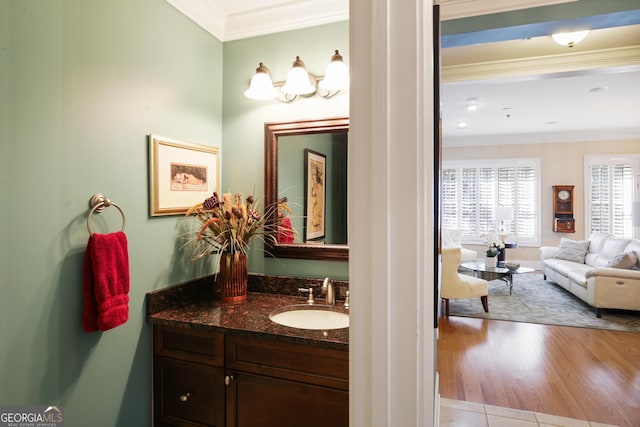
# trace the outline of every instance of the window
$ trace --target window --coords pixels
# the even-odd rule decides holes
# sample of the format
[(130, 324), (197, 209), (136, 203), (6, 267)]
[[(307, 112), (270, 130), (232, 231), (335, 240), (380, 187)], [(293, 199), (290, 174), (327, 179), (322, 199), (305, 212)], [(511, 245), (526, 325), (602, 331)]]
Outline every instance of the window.
[(586, 195), (585, 199), (586, 233), (588, 235), (595, 231), (612, 234), (618, 237), (633, 238), (632, 209), (633, 201), (638, 200), (636, 192), (636, 176), (640, 182), (640, 155), (631, 155), (629, 156), (586, 156), (585, 161), (585, 181)]
[(441, 182), (441, 221), (442, 227), (462, 230), (464, 243), (482, 243), (482, 234), (492, 230), (499, 231), (501, 226), (497, 221), (496, 212), (500, 206), (513, 208), (514, 214), (513, 220), (503, 222), (510, 240), (515, 241), (522, 245), (540, 245), (539, 195), (540, 179), (540, 160), (533, 158), (528, 159), (514, 159), (459, 161), (444, 161)]

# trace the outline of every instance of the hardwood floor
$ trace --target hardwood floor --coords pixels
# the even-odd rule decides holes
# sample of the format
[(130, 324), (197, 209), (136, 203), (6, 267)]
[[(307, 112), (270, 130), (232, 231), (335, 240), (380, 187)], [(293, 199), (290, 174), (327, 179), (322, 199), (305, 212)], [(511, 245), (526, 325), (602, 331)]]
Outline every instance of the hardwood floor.
[(640, 334), (624, 332), (457, 317), (448, 317), (439, 320), (438, 363), (441, 397), (537, 412), (628, 427), (640, 427)]

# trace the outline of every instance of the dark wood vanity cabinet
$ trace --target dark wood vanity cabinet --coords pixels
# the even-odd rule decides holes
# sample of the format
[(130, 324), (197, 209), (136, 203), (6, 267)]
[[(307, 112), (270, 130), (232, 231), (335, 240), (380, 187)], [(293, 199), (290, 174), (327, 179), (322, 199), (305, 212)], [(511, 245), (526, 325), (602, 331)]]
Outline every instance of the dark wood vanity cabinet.
[(348, 426), (349, 393), (348, 388), (348, 352), (344, 351), (278, 341), (273, 339), (260, 338), (154, 325), (154, 426), (212, 426), (247, 427), (296, 426), (314, 427), (327, 426)]
[(220, 333), (177, 328), (153, 326), (153, 381), (154, 425), (180, 427), (210, 426), (223, 427), (225, 422), (225, 391), (224, 356), (224, 334)]
[(225, 346), (227, 374), (231, 377), (227, 394), (227, 427), (269, 427), (273, 426), (338, 427), (347, 427), (349, 422), (348, 361), (348, 352), (243, 336), (227, 336)]

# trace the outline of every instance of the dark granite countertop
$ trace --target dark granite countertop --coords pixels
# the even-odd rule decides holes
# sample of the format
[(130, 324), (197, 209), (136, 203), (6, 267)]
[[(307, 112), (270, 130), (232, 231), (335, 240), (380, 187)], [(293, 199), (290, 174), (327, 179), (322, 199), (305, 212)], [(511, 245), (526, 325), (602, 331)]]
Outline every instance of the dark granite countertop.
[[(292, 304), (304, 304), (306, 297), (298, 296), (249, 292), (246, 301), (235, 303), (223, 303), (213, 295), (200, 294), (198, 298), (185, 299), (176, 295), (176, 288), (147, 293), (147, 320), (154, 324), (197, 329), (210, 329), (232, 334), (265, 337), (277, 340), (348, 351), (349, 328), (322, 331), (318, 330), (306, 330), (279, 325), (269, 319), (269, 314)], [(334, 309), (346, 312), (342, 302), (337, 302)]]

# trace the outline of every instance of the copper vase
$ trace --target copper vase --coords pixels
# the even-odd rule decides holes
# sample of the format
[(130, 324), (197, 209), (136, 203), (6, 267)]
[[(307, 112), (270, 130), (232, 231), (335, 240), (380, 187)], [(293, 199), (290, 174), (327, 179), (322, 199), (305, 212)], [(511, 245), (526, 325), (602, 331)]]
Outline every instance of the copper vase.
[(218, 275), (218, 280), (221, 287), (221, 298), (223, 302), (237, 302), (246, 300), (247, 296), (247, 282), (248, 278), (247, 267), (247, 257), (244, 252), (226, 253), (221, 253), (220, 260), (220, 267)]

